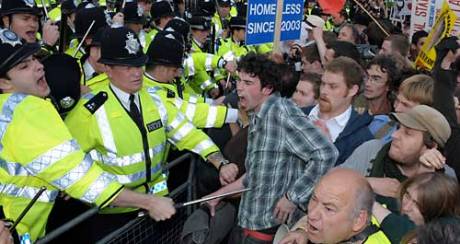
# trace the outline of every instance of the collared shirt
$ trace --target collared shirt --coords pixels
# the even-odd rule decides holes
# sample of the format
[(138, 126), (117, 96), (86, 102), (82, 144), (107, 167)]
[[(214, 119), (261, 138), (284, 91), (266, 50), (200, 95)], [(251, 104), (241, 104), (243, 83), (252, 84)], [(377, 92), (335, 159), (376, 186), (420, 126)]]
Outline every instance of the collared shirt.
[(97, 72), (95, 70), (89, 62), (90, 61), (86, 60), (83, 65), (83, 69), (85, 77), (85, 81), (87, 81), (93, 78), (95, 73)]
[[(130, 103), (129, 98), (131, 94), (125, 92), (120, 89), (114, 85), (112, 84), (110, 84), (110, 86), (112, 90), (121, 103), (124, 108), (128, 111), (130, 111)], [(134, 95), (135, 97), (134, 101), (139, 110), (140, 110), (139, 101), (139, 96), (137, 91)]]
[[(326, 121), (326, 125), (329, 131), (330, 136), (332, 141), (335, 142), (335, 141), (344, 129), (350, 118), (352, 110), (352, 106), (350, 105), (345, 112)], [(319, 105), (315, 105), (313, 108), (310, 112), (309, 117), (312, 121), (319, 120), (320, 118), (320, 114)]]
[(243, 193), (238, 215), (238, 223), (240, 227), (256, 230), (266, 229), (279, 225), (273, 214), (276, 203), (286, 194), (290, 200), (298, 206), (304, 208), (306, 205), (315, 185), (319, 179), (323, 175), (333, 166), (338, 155), (336, 148), (309, 120), (297, 106), (290, 99), (280, 97), (278, 92), (268, 98), (262, 106), (260, 111), (256, 114), (251, 115), (248, 139), (248, 145), (245, 163), (246, 169), (246, 175), (243, 181), (243, 186), (251, 188), (251, 191)]

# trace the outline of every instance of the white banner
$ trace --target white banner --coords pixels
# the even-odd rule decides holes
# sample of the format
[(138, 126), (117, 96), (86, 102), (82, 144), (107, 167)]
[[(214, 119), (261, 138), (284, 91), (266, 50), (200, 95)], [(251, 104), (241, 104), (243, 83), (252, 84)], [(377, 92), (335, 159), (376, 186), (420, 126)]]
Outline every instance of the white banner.
[(413, 0), (395, 0), (391, 9), (389, 19), (390, 17), (390, 20), (399, 22), (403, 22), (406, 16), (411, 15), (412, 1)]
[[(411, 19), (410, 34), (411, 38), (414, 32), (421, 30), (424, 30), (430, 32), (432, 27), (435, 22), (437, 14), (441, 8), (444, 0), (412, 0)], [(448, 0), (451, 10), (454, 11), (457, 16), (460, 16), (460, 0)], [(453, 29), (451, 35), (456, 36), (460, 35), (460, 18), (457, 18)]]

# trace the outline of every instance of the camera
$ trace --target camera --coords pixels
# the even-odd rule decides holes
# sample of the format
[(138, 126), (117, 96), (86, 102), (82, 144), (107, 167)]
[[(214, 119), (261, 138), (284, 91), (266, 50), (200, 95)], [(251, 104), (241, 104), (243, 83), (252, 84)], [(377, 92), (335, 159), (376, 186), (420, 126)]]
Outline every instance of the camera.
[(357, 48), (359, 53), (362, 60), (370, 60), (374, 58), (378, 53), (378, 46), (374, 45), (366, 44), (360, 44), (356, 45)]

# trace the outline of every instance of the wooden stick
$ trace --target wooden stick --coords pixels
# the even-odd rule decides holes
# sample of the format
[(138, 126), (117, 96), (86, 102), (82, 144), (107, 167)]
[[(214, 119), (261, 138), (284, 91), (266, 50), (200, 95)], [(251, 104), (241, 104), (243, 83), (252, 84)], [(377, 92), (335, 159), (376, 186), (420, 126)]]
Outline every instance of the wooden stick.
[(41, 0), (42, 6), (44, 10), (46, 19), (47, 21), (49, 18), (48, 12), (45, 2), (45, 0)]
[(225, 90), (228, 89), (229, 82), (230, 80), (231, 74), (232, 73), (228, 72), (228, 76), (226, 82), (224, 90), (225, 88)]
[(83, 44), (85, 40), (92, 28), (95, 23), (95, 20), (93, 20), (91, 24), (83, 37), (77, 48), (74, 52), (72, 56), (73, 57), (75, 57), (78, 52)]
[(390, 35), (383, 26), (379, 23), (377, 19), (376, 20), (374, 16), (372, 16), (372, 14), (363, 6), (362, 5), (362, 4), (357, 1), (359, 0), (353, 0), (353, 2), (354, 2), (369, 16), (377, 25), (384, 33), (387, 37), (388, 36)]
[(280, 51), (281, 33), (281, 28), (282, 16), (284, 0), (277, 0), (277, 7), (276, 11), (274, 35), (273, 50), (274, 52), (278, 52)]

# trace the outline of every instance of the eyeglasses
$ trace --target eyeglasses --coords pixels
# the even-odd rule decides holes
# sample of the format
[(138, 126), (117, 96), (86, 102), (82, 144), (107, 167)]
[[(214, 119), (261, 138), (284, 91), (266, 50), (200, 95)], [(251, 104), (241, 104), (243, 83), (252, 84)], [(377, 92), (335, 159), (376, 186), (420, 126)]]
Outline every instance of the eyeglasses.
[(386, 84), (386, 82), (381, 76), (371, 75), (369, 76), (367, 76), (367, 80), (371, 83), (376, 84)]

